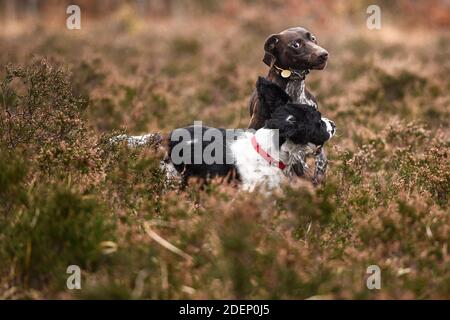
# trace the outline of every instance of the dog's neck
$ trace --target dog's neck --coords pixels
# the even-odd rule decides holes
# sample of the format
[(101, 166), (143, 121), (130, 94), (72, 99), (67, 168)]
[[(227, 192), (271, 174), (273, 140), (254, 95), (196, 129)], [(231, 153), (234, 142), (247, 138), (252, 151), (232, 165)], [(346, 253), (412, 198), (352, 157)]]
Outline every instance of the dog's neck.
[(309, 98), (308, 97), (306, 93), (306, 89), (305, 80), (292, 80), (287, 83), (287, 85), (285, 89), (286, 93), (291, 97), (294, 103), (305, 104), (313, 106), (316, 108), (317, 107), (315, 102)]
[(280, 154), (280, 141), (278, 131), (274, 129), (261, 128), (255, 132), (255, 136), (258, 143), (262, 148), (274, 158), (279, 160)]
[(273, 82), (279, 86), (283, 89), (286, 89), (288, 83), (294, 81), (294, 82), (303, 81), (303, 83), (305, 79), (301, 79), (297, 77), (291, 77), (285, 78), (281, 76), (280, 71), (273, 67), (271, 69), (270, 67), (267, 77), (267, 79)]
[(306, 74), (303, 78), (292, 76), (287, 78), (283, 78), (280, 74), (279, 70), (275, 68), (271, 68), (267, 77), (267, 79), (272, 81), (285, 90), (287, 94), (291, 97), (293, 103), (297, 103), (310, 105), (317, 108), (317, 104), (311, 99), (310, 99), (306, 93)]

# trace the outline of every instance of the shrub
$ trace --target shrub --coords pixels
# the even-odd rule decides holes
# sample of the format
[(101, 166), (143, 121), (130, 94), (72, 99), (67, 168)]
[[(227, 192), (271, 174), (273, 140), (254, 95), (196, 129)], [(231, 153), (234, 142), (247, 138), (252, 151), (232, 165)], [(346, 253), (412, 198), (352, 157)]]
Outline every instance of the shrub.
[(23, 286), (30, 286), (39, 288), (50, 280), (62, 279), (66, 278), (65, 269), (72, 264), (78, 265), (85, 270), (94, 270), (101, 258), (100, 243), (107, 240), (113, 240), (112, 228), (105, 206), (99, 203), (88, 194), (82, 194), (73, 187), (64, 182), (51, 185), (42, 185), (28, 191), (28, 200), (26, 205), (17, 207), (2, 224), (2, 268), (8, 267), (14, 271), (14, 283)]
[[(50, 66), (45, 60), (38, 60), (26, 67), (19, 67), (7, 66), (5, 78), (1, 85), (1, 103), (3, 120), (0, 133), (0, 140), (3, 144), (12, 149), (25, 145), (33, 147), (48, 144), (57, 144), (62, 141), (71, 142), (82, 136), (84, 130), (80, 117), (81, 113), (86, 106), (83, 102), (72, 95), (68, 75), (64, 70)], [(18, 86), (23, 86), (19, 93)]]
[(97, 170), (100, 164), (99, 154), (94, 137), (90, 136), (84, 120), (82, 114), (86, 107), (85, 101), (72, 95), (69, 73), (61, 68), (50, 66), (46, 60), (37, 60), (25, 67), (18, 67), (8, 66), (5, 78), (1, 85), (0, 97), (2, 121), (0, 127), (0, 145), (10, 150), (20, 149), (24, 156), (36, 159), (44, 173), (58, 173), (62, 169), (73, 168), (85, 173)]

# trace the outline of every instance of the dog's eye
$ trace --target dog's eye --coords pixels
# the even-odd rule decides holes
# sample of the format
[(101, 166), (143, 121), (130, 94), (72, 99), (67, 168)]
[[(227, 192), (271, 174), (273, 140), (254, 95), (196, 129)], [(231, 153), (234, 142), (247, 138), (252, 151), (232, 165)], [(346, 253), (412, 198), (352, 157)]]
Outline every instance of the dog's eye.
[(296, 120), (294, 116), (292, 115), (290, 115), (286, 118), (286, 122), (288, 122), (292, 124), (293, 124), (297, 121), (294, 120)]
[(298, 42), (293, 42), (291, 45), (292, 47), (296, 49), (300, 48), (300, 43)]
[(316, 42), (316, 37), (310, 33), (307, 33), (307, 36), (311, 41)]

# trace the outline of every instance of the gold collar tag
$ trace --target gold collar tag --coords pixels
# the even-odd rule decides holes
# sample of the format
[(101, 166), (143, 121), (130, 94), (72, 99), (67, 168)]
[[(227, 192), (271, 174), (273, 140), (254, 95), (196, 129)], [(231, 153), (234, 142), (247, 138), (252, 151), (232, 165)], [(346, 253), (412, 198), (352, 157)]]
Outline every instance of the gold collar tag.
[(292, 74), (293, 73), (289, 70), (285, 69), (280, 72), (282, 73), (280, 73), (283, 78), (289, 78)]

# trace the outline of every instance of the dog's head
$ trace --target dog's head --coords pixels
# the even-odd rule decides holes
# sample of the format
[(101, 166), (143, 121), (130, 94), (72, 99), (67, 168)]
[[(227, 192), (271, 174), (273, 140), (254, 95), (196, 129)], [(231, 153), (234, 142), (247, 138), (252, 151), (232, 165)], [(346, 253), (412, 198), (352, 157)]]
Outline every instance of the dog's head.
[(261, 110), (268, 120), (266, 121), (265, 128), (272, 129), (278, 129), (281, 138), (290, 140), (296, 144), (303, 144), (312, 143), (318, 145), (322, 145), (334, 135), (336, 131), (336, 126), (331, 120), (322, 117), (320, 112), (308, 105), (291, 103), (288, 95), (279, 86), (264, 78), (260, 77), (257, 82), (257, 89), (260, 102)]
[(267, 65), (271, 67), (274, 65), (284, 69), (290, 69), (288, 68), (299, 70), (314, 69), (321, 70), (325, 68), (328, 58), (328, 52), (317, 44), (317, 38), (309, 31), (300, 27), (296, 27), (285, 30), (277, 34), (274, 34), (268, 37), (264, 46), (265, 54), (263, 60)]

